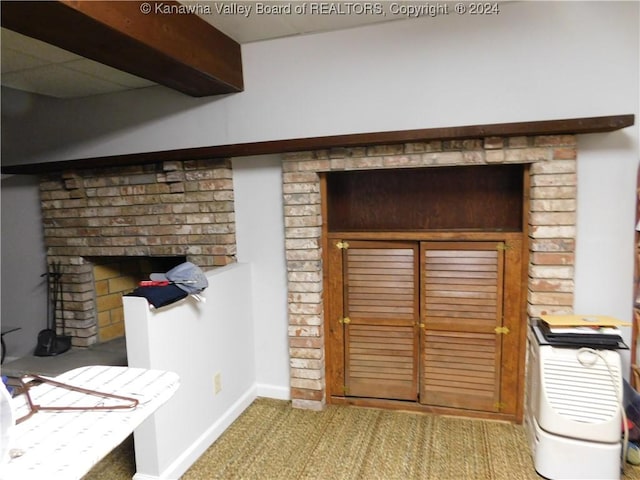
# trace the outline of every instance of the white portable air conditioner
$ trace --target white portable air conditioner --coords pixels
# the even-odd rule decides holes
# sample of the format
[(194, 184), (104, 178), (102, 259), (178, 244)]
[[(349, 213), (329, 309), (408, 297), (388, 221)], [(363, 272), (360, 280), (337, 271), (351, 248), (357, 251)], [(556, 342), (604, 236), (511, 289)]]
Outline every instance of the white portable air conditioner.
[(539, 331), (532, 327), (529, 334), (528, 393), (526, 422), (536, 471), (541, 475), (552, 480), (592, 479), (597, 480), (619, 480), (621, 472), (621, 430), (622, 422), (619, 402), (623, 398), (620, 354), (614, 350), (594, 350), (574, 348), (560, 348), (546, 344)]

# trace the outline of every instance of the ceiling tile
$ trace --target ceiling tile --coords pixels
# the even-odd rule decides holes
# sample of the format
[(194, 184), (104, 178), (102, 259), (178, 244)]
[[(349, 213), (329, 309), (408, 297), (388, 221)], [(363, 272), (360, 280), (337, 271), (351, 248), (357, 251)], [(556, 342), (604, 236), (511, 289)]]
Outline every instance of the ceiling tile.
[(153, 82), (96, 62), (85, 58), (80, 59), (62, 64), (65, 68), (92, 76), (92, 77), (104, 80), (124, 87), (133, 88), (138, 88), (156, 85)]
[(1, 37), (3, 48), (3, 54), (5, 45), (14, 50), (20, 51), (35, 58), (39, 58), (49, 63), (58, 63), (73, 60), (81, 57), (70, 52), (44, 42), (20, 34), (4, 28), (1, 28)]
[[(384, 14), (358, 14), (356, 9), (353, 14), (314, 14), (310, 9), (312, 4), (318, 8), (322, 5), (326, 8), (340, 8), (342, 12), (346, 12), (359, 6), (365, 8), (360, 4), (356, 5), (352, 2), (306, 2), (306, 14), (297, 14), (294, 9), (296, 2), (286, 2), (278, 1), (270, 2), (236, 1), (227, 3), (198, 0), (181, 0), (184, 4), (194, 3), (201, 7), (200, 17), (216, 28), (240, 43), (247, 43), (290, 36), (338, 30), (402, 19), (406, 21), (407, 15), (392, 14), (388, 7), (384, 7)], [(258, 3), (283, 8), (291, 8), (291, 13), (276, 14), (258, 13), (256, 9)], [(224, 6), (235, 9), (228, 12), (218, 10)], [(243, 15), (239, 8), (251, 9), (248, 14)], [(204, 11), (203, 6), (209, 6), (208, 10)]]
[(2, 36), (2, 70), (1, 83), (8, 87), (54, 97), (63, 98), (81, 97), (155, 85), (155, 83), (82, 57), (62, 49), (3, 28), (1, 32)]
[(86, 74), (66, 68), (61, 65), (52, 64), (22, 72), (15, 72), (2, 75), (2, 84), (11, 88), (61, 98), (80, 97), (126, 90), (124, 86), (102, 80)]
[(6, 47), (2, 49), (1, 64), (2, 74), (3, 74), (30, 69), (42, 66), (48, 64), (49, 62), (32, 56), (11, 48)]
[[(9, 87), (61, 98), (79, 97), (150, 86), (155, 83), (92, 61), (41, 41), (1, 28), (2, 62), (2, 84)], [(398, 19), (387, 12), (383, 15), (342, 15), (256, 14), (257, 2), (238, 1), (234, 2), (220, 2), (205, 0), (183, 0), (182, 3), (196, 3), (201, 11), (200, 17), (239, 43), (246, 43), (290, 36), (350, 28), (363, 25)], [(224, 13), (217, 10), (223, 6), (236, 8), (243, 6), (252, 8), (250, 16), (237, 13)], [(272, 2), (280, 6), (293, 5), (295, 2)], [(209, 15), (203, 9), (208, 6)]]

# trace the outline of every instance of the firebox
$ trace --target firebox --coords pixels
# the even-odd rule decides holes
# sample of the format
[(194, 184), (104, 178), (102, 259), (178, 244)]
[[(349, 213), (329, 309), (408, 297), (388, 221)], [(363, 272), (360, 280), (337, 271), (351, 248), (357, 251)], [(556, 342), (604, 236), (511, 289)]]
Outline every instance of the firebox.
[(93, 264), (93, 269), (95, 300), (95, 309), (97, 317), (97, 335), (99, 343), (107, 341), (124, 336), (125, 329), (122, 296), (137, 287), (140, 281), (149, 279), (150, 272), (164, 272), (185, 261), (184, 257), (100, 257), (87, 259)]

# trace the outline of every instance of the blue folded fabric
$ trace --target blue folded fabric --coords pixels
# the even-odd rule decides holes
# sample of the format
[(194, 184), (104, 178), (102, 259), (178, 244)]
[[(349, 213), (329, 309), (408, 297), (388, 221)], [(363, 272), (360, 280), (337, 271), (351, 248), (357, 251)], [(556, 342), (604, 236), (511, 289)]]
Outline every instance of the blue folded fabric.
[(152, 305), (157, 308), (173, 303), (186, 297), (189, 294), (174, 284), (170, 284), (165, 286), (142, 286), (125, 295), (126, 296), (144, 297)]

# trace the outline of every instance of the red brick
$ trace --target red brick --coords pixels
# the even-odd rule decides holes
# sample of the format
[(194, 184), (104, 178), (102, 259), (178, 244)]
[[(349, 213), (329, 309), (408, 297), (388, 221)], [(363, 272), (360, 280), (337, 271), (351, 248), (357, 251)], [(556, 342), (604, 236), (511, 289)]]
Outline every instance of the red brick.
[(291, 388), (290, 390), (292, 399), (313, 400), (317, 401), (321, 401), (324, 397), (324, 392), (320, 390), (313, 390), (297, 388)]

